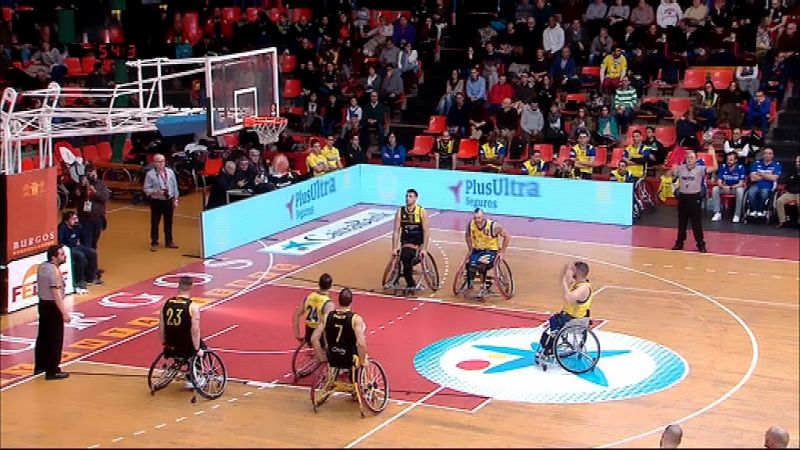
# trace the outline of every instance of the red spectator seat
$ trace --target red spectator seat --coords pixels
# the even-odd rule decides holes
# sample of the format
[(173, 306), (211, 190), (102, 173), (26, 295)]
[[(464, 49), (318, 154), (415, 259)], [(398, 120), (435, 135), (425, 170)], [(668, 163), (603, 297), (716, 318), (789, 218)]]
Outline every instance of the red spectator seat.
[(69, 95), (64, 95), (64, 92), (60, 98), (61, 104), (64, 106), (71, 106), (75, 105), (77, 101), (80, 97), (82, 91), (79, 87), (75, 86), (66, 86), (70, 88)]
[(241, 16), (241, 9), (238, 7), (224, 7), (222, 10), (222, 17), (226, 19), (231, 23), (239, 21)]
[(515, 166), (521, 164), (529, 158), (529, 145), (525, 145), (522, 154), (517, 158), (513, 158), (509, 156), (505, 158), (505, 163)]
[(544, 143), (542, 144), (534, 144), (534, 150), (539, 150), (541, 153), (541, 160), (548, 162), (552, 161), (554, 152), (553, 145), (551, 144)]
[(666, 167), (671, 167), (676, 166), (682, 164), (685, 159), (686, 149), (682, 147), (675, 147), (667, 156), (665, 164)]
[(708, 153), (698, 153), (697, 155), (698, 159), (699, 159), (703, 160), (706, 166), (706, 167), (710, 169), (714, 163), (713, 159), (713, 155), (712, 155)]
[(300, 96), (302, 91), (302, 87), (301, 80), (297, 79), (286, 79), (284, 82), (284, 97), (287, 99), (294, 99)]
[(686, 70), (682, 86), (685, 90), (690, 91), (700, 90), (706, 81), (706, 73), (704, 69), (693, 69), (691, 68)]
[(632, 141), (632, 136), (634, 131), (638, 131), (642, 133), (643, 139), (646, 135), (646, 130), (647, 126), (645, 125), (630, 125), (628, 128), (627, 132), (627, 136), (625, 144), (630, 144)]
[(295, 152), (291, 154), (291, 167), (302, 175), (306, 175), (309, 171), (306, 159), (310, 152), (305, 151), (303, 152)]
[(415, 137), (414, 143), (414, 147), (408, 152), (408, 155), (413, 156), (429, 156), (433, 150), (434, 140), (433, 136), (419, 135)]
[(676, 143), (677, 136), (676, 135), (676, 130), (674, 126), (660, 126), (655, 128), (655, 137), (664, 147), (669, 148), (673, 147)]
[(309, 23), (313, 18), (313, 10), (310, 8), (292, 8), (291, 11), (290, 21), (293, 23), (299, 22), (301, 17), (305, 16)]
[(115, 61), (110, 59), (103, 61), (102, 73), (106, 74), (111, 74), (115, 69)]
[(228, 148), (233, 148), (238, 147), (240, 142), (239, 139), (239, 134), (237, 133), (229, 133), (223, 135), (223, 139), (224, 145)]
[(560, 164), (564, 162), (565, 160), (569, 159), (570, 151), (570, 147), (567, 145), (562, 145), (559, 150), (558, 154), (557, 161)]
[(673, 118), (678, 118), (683, 116), (686, 112), (690, 110), (692, 101), (690, 98), (670, 98), (668, 101), (668, 109), (672, 114)]
[(612, 168), (617, 168), (624, 155), (624, 149), (619, 147), (613, 149), (611, 159), (607, 166), (607, 167)]
[(7, 22), (12, 22), (14, 10), (12, 8), (8, 7), (3, 7), (2, 10), (2, 16), (4, 21)]
[(69, 57), (64, 59), (64, 63), (67, 68), (67, 72), (69, 76), (74, 77), (80, 77), (86, 75), (82, 68), (80, 59), (76, 57)]
[(582, 76), (590, 76), (595, 77), (598, 81), (590, 82), (585, 82), (581, 83), (581, 87), (586, 88), (590, 88), (595, 87), (599, 85), (599, 81), (600, 75), (601, 70), (599, 66), (584, 66), (580, 72)]
[(712, 71), (711, 76), (711, 81), (715, 89), (720, 90), (727, 89), (730, 84), (734, 78), (734, 71), (731, 69), (721, 69)]
[(257, 22), (258, 21), (258, 17), (260, 10), (259, 8), (255, 8), (251, 7), (246, 9), (246, 15), (248, 22), (253, 23)]
[(83, 73), (87, 74), (91, 74), (94, 70), (94, 66), (98, 60), (94, 57), (88, 56), (81, 59), (81, 65)]
[(299, 116), (303, 116), (305, 112), (305, 110), (303, 106), (290, 106), (287, 110), (287, 114), (292, 115)]
[(33, 158), (26, 158), (22, 160), (22, 170), (23, 172), (33, 170), (37, 168), (38, 168), (38, 163), (37, 165)]
[[(656, 120), (659, 118), (657, 116), (645, 111), (638, 111), (635, 116), (645, 121)], [(649, 103), (653, 103), (657, 102), (662, 99), (658, 97), (644, 97), (641, 102), (642, 104)]]
[(274, 7), (270, 9), (269, 14), (269, 18), (272, 22), (277, 24), (279, 21), (281, 14), (287, 14), (288, 16), (288, 10), (289, 9), (285, 8)]
[(184, 32), (188, 28), (199, 29), (199, 13), (196, 11), (186, 11), (183, 16), (183, 22)]
[(474, 160), (477, 158), (479, 151), (479, 141), (475, 139), (461, 139), (459, 143), (458, 150), (456, 157), (463, 160)]
[(110, 42), (116, 44), (125, 43), (126, 39), (122, 27), (116, 26), (112, 26), (108, 28), (108, 37)]
[(123, 159), (123, 161), (131, 159), (132, 156), (131, 153), (133, 149), (133, 145), (131, 140), (130, 139), (126, 139), (123, 145), (122, 153)]
[(295, 70), (298, 64), (297, 55), (285, 54), (281, 58), (281, 71), (285, 74), (292, 74)]
[(423, 133), (430, 134), (435, 134), (437, 135), (442, 133), (446, 130), (447, 126), (446, 121), (448, 117), (444, 116), (435, 115), (430, 117), (429, 122), (428, 128), (422, 131)]
[(595, 159), (593, 165), (593, 167), (597, 168), (601, 168), (607, 166), (608, 154), (608, 150), (607, 146), (597, 146), (595, 153)]
[(97, 150), (98, 160), (104, 162), (112, 162), (113, 158), (113, 152), (110, 142), (105, 141), (97, 143)]
[(200, 173), (200, 180), (205, 188), (207, 186), (205, 178), (215, 176), (221, 171), (223, 164), (225, 158), (207, 158), (205, 161), (204, 166)]
[(83, 147), (83, 155), (85, 162), (91, 162), (93, 163), (98, 161), (99, 157), (97, 147), (94, 145), (87, 145)]

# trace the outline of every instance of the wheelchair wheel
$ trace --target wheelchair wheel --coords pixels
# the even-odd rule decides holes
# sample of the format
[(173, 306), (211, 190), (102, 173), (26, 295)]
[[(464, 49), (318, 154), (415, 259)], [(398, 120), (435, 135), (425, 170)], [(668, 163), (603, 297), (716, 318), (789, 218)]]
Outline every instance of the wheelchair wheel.
[(148, 372), (148, 386), (152, 394), (166, 387), (177, 376), (180, 371), (180, 364), (173, 359), (165, 357), (162, 351), (152, 363)]
[(466, 288), (467, 282), (466, 274), (466, 270), (467, 260), (465, 259), (460, 266), (458, 270), (454, 273), (453, 286), (452, 290), (454, 295), (458, 296), (463, 294)]
[(292, 359), (292, 369), (294, 377), (294, 381), (297, 382), (298, 380), (307, 376), (314, 372), (321, 363), (316, 359), (314, 349), (307, 341), (303, 340), (294, 352)]
[(310, 389), (310, 398), (314, 412), (318, 412), (318, 408), (330, 397), (331, 393), (327, 388), (329, 379), (331, 375), (331, 367), (327, 364), (323, 364), (316, 373)]
[(438, 290), (440, 286), (440, 279), (437, 265), (435, 260), (432, 255), (426, 254), (421, 263), (422, 269), (422, 274), (427, 287), (434, 292)]
[(386, 408), (389, 398), (389, 383), (384, 370), (377, 360), (370, 360), (369, 366), (359, 368), (358, 385), (359, 391), (365, 406), (371, 411), (375, 413), (380, 413)]
[(400, 262), (399, 255), (393, 254), (386, 266), (384, 270), (381, 284), (384, 289), (389, 290), (391, 285), (398, 277), (400, 273)]
[(501, 259), (494, 267), (494, 274), (497, 288), (500, 294), (506, 299), (513, 297), (515, 290), (515, 284), (513, 279), (513, 275), (510, 268), (505, 259)]
[(592, 330), (579, 325), (567, 325), (560, 330), (556, 337), (554, 348), (554, 356), (559, 365), (565, 370), (574, 374), (581, 374), (593, 370), (599, 360), (600, 352), (600, 344), (595, 334)]
[(223, 394), (227, 385), (227, 374), (226, 369), (222, 360), (217, 354), (211, 351), (205, 351), (202, 357), (197, 356), (193, 357), (190, 365), (190, 374), (191, 380), (197, 391), (202, 397), (211, 400), (218, 398)]

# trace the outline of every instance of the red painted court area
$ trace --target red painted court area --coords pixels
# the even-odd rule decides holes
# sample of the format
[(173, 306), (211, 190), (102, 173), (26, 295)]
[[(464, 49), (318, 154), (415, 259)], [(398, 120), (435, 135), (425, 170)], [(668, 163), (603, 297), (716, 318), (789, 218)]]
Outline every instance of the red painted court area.
[[(356, 294), (354, 308), (367, 322), (367, 336), (370, 355), (380, 361), (386, 370), (390, 381), (393, 400), (415, 402), (438, 387), (418, 374), (412, 365), (417, 352), (426, 346), (441, 339), (480, 330), (508, 327), (535, 327), (547, 318), (543, 314), (480, 306), (452, 304), (368, 294)], [(212, 335), (231, 327), (235, 327), (208, 340), (208, 346), (219, 351), (232, 378), (262, 382), (291, 383), (291, 356), (296, 344), (289, 324), (293, 310), (310, 290), (292, 286), (268, 285), (206, 311), (203, 316), (204, 335)], [(140, 367), (148, 367), (161, 349), (157, 332), (144, 336), (91, 356), (89, 361)], [(425, 404), (467, 410), (472, 410), (484, 402), (485, 398), (448, 390), (444, 390), (425, 401)]]

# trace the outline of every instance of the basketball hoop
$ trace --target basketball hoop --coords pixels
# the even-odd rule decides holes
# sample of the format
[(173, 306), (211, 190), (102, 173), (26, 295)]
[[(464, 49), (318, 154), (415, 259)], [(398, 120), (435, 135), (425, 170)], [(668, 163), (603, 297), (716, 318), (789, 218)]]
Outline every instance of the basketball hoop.
[(286, 128), (288, 121), (286, 118), (280, 117), (260, 117), (249, 116), (244, 118), (243, 125), (244, 127), (253, 129), (257, 134), (261, 144), (268, 144), (277, 142), (280, 134)]

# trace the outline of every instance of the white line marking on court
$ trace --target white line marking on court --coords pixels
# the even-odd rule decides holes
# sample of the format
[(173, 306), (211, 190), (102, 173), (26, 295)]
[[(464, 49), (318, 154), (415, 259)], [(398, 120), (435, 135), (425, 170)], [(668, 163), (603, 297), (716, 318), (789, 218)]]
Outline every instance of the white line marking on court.
[(751, 276), (760, 276), (760, 274), (756, 273), (752, 273), (752, 272), (748, 274)]
[(233, 397), (235, 398), (228, 399), (228, 403), (233, 403), (239, 400), (237, 399), (239, 398)]
[(166, 427), (166, 423), (161, 423), (154, 426), (155, 429), (160, 429)]
[[(573, 244), (603, 246), (624, 249), (636, 249), (661, 252), (676, 253), (672, 250), (664, 248), (658, 248), (620, 244), (604, 243), (563, 239), (526, 236), (519, 236), (515, 235), (513, 240), (518, 240), (522, 239), (544, 241), (557, 242)], [(720, 253), (707, 253), (706, 256), (714, 256), (728, 258), (737, 258), (759, 260), (797, 264), (796, 260), (752, 256), (736, 255), (732, 255)], [(439, 228), (431, 228), (432, 231), (437, 231), (455, 233), (463, 235), (463, 231)], [(649, 267), (653, 264), (645, 263), (644, 262), (643, 266)]]
[[(201, 311), (218, 306), (259, 288), (270, 282), (261, 283), (261, 281), (270, 271), (274, 263), (274, 255), (268, 254), (269, 261), (266, 270), (262, 272), (260, 276), (247, 287), (235, 293), (230, 296), (209, 304), (201, 308)], [(159, 328), (155, 326), (101, 348), (85, 354), (75, 359), (61, 365), (65, 367), (84, 360), (102, 352), (121, 345), (139, 337), (143, 336), (155, 331)], [(31, 376), (9, 384), (0, 389), (1, 393), (11, 388), (25, 383), (35, 378)], [(268, 246), (260, 240), (258, 242), (265, 248)], [(280, 279), (281, 277), (275, 278)], [(314, 266), (312, 265), (306, 267)]]
[(693, 270), (696, 268), (689, 266), (684, 267), (685, 270)]
[[(619, 264), (578, 255), (533, 248), (509, 246), (508, 249), (519, 250), (527, 252), (532, 251), (547, 254), (557, 255), (572, 258), (578, 258), (646, 276), (692, 293), (718, 307), (730, 316), (743, 328), (749, 339), (752, 354), (750, 364), (740, 380), (734, 386), (721, 396), (711, 403), (671, 423), (681, 423), (690, 420), (711, 410), (728, 399), (741, 389), (749, 380), (752, 376), (758, 363), (759, 357), (759, 345), (752, 330), (744, 320), (728, 307), (708, 295), (682, 284), (657, 275)], [(656, 428), (609, 444), (605, 444), (600, 448), (616, 446), (662, 431), (669, 423)], [(446, 241), (438, 241), (461, 245), (462, 242)], [(684, 377), (689, 375), (688, 370)]]
[(772, 278), (775, 279), (780, 279), (783, 277), (779, 275), (772, 275)]
[(140, 430), (132, 433), (134, 436), (138, 436), (144, 434), (145, 434), (145, 430)]
[(385, 421), (378, 425), (344, 447), (345, 448), (352, 448), (370, 437), (374, 434), (408, 413), (423, 403), (443, 390), (445, 386), (440, 386), (424, 396), (406, 408)]
[(673, 266), (671, 265), (663, 265), (664, 268), (673, 268)]
[(117, 437), (112, 440), (112, 443), (116, 443), (121, 441), (125, 439), (124, 437)]
[(211, 409), (217, 409), (221, 407), (221, 405), (220, 404), (216, 404), (212, 406)]
[(182, 416), (175, 419), (176, 424), (186, 420), (188, 418), (184, 416)]
[(214, 348), (214, 351), (218, 352), (227, 353), (239, 354), (244, 355), (270, 355), (291, 354), (295, 351), (294, 349), (290, 350), (244, 350), (232, 349)]
[(254, 393), (251, 391), (247, 391), (249, 392), (246, 392), (242, 395), (246, 397), (249, 396), (250, 396)]
[(227, 332), (231, 331), (234, 329), (239, 327), (239, 325), (238, 324), (234, 324), (224, 329), (211, 334), (203, 339), (207, 341)]
[(706, 272), (713, 273), (717, 272), (716, 271), (715, 269), (707, 268), (706, 267)]
[[(718, 299), (727, 300), (737, 302), (759, 304), (780, 307), (784, 307), (796, 309), (800, 308), (800, 305), (783, 302), (773, 302), (761, 300), (749, 299), (721, 296), (714, 296)], [(644, 292), (659, 293), (669, 295), (680, 295), (693, 296), (694, 294), (686, 292), (670, 291), (666, 291), (655, 289), (632, 287), (624, 286), (610, 285), (606, 287), (617, 289), (633, 291)]]
[(102, 446), (99, 444), (94, 444), (89, 446), (86, 448), (91, 449), (100, 448)]
[(494, 399), (490, 398), (486, 398), (486, 399), (474, 408), (472, 410), (468, 411), (468, 413), (473, 414), (477, 413), (479, 411), (489, 404)]
[(394, 323), (395, 322), (391, 320), (387, 323), (390, 325), (393, 325)]
[(728, 271), (727, 273), (730, 275), (735, 275), (739, 273), (736, 271)]

